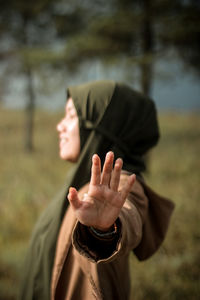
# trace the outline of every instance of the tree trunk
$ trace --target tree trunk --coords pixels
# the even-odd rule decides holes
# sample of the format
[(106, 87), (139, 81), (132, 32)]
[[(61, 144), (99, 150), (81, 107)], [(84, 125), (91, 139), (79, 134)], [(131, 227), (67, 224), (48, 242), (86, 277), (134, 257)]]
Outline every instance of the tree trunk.
[(27, 98), (26, 115), (25, 134), (25, 148), (28, 152), (32, 152), (34, 149), (33, 145), (33, 141), (34, 121), (34, 117), (35, 101), (35, 97), (33, 83), (33, 78), (31, 70), (29, 66), (26, 66), (25, 75), (26, 73), (27, 83)]
[(141, 86), (143, 93), (149, 96), (150, 96), (151, 92), (152, 83), (153, 71), (153, 64), (152, 60), (153, 46), (153, 26), (151, 16), (151, 0), (143, 0), (142, 3), (144, 20), (142, 28), (142, 47), (143, 61), (141, 67)]
[[(151, 13), (151, 0), (143, 0), (142, 3), (143, 14), (144, 18), (142, 30), (142, 43), (143, 61), (141, 67), (141, 88), (143, 93), (148, 96), (151, 96), (151, 92), (153, 77), (153, 63), (152, 59), (154, 43), (153, 28)], [(148, 153), (144, 155), (144, 159), (146, 167), (146, 172), (148, 173), (149, 171), (150, 159), (150, 154)]]
[[(27, 83), (26, 91), (27, 103), (25, 111), (26, 115), (25, 130), (25, 150), (31, 153), (34, 149), (33, 144), (33, 140), (34, 120), (35, 98), (35, 96), (33, 82), (33, 76), (31, 66), (28, 57), (24, 57), (24, 73), (26, 77)], [(24, 14), (23, 17), (23, 24), (24, 22), (23, 32), (22, 39), (23, 37), (23, 42), (25, 46), (26, 47), (30, 46), (29, 25), (29, 19), (28, 15)]]

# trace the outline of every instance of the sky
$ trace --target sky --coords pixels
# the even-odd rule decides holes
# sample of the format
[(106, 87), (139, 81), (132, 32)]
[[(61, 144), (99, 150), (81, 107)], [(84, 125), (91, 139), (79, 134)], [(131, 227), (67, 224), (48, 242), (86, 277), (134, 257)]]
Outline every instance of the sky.
[[(200, 112), (200, 77), (195, 77), (191, 71), (186, 70), (178, 60), (162, 61), (158, 61), (154, 67), (155, 77), (153, 83), (151, 97), (155, 102), (158, 110), (163, 111), (190, 112)], [(127, 73), (126, 67), (121, 62), (121, 68), (118, 66), (106, 67), (97, 61), (93, 63), (85, 63), (81, 68), (77, 74), (73, 76), (69, 75), (61, 81), (58, 88), (52, 87), (47, 95), (43, 95), (37, 91), (37, 106), (50, 110), (57, 110), (62, 109), (65, 102), (66, 94), (66, 86), (78, 84), (92, 80), (106, 79), (110, 79), (123, 81), (130, 85), (137, 90), (140, 90), (137, 70), (132, 71)], [(25, 80), (22, 78), (17, 78), (12, 81), (9, 92), (4, 96), (3, 101), (4, 106), (11, 108), (25, 108), (26, 98), (24, 94)], [(48, 85), (52, 85), (51, 80)]]

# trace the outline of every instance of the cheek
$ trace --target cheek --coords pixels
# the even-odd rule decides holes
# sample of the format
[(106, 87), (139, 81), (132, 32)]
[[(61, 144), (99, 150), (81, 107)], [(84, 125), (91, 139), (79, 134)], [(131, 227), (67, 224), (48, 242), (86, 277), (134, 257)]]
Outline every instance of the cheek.
[(69, 128), (70, 133), (72, 140), (77, 146), (78, 147), (80, 148), (80, 139), (79, 126), (78, 122), (76, 122), (70, 127), (72, 128)]
[(76, 121), (72, 122), (68, 127), (68, 132), (71, 134), (79, 134), (79, 129), (78, 122)]

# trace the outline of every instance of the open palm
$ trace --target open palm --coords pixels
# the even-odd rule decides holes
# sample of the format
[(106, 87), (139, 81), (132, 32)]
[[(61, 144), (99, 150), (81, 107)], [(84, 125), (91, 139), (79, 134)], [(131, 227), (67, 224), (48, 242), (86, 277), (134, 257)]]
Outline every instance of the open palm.
[(97, 154), (94, 155), (92, 159), (92, 164), (91, 177), (89, 186), (88, 193), (84, 195), (83, 199), (79, 199), (77, 191), (75, 188), (70, 188), (68, 198), (75, 212), (77, 219), (83, 224), (87, 226), (91, 226), (97, 229), (105, 231), (109, 229), (113, 224), (119, 215), (121, 209), (135, 181), (135, 176), (134, 174), (129, 177), (126, 183), (122, 188), (120, 192), (118, 190), (120, 178), (121, 171), (123, 163), (122, 159), (118, 158), (115, 163), (114, 168), (113, 167), (114, 156), (113, 152), (108, 152), (106, 156), (104, 166), (101, 174), (101, 160)]

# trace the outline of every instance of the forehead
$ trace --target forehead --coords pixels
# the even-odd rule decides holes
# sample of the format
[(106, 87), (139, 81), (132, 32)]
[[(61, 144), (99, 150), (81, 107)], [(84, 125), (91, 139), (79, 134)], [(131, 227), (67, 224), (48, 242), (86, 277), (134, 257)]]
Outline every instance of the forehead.
[(73, 101), (74, 100), (70, 97), (67, 101), (65, 106), (65, 110), (66, 112), (70, 110), (75, 110), (76, 111)]

